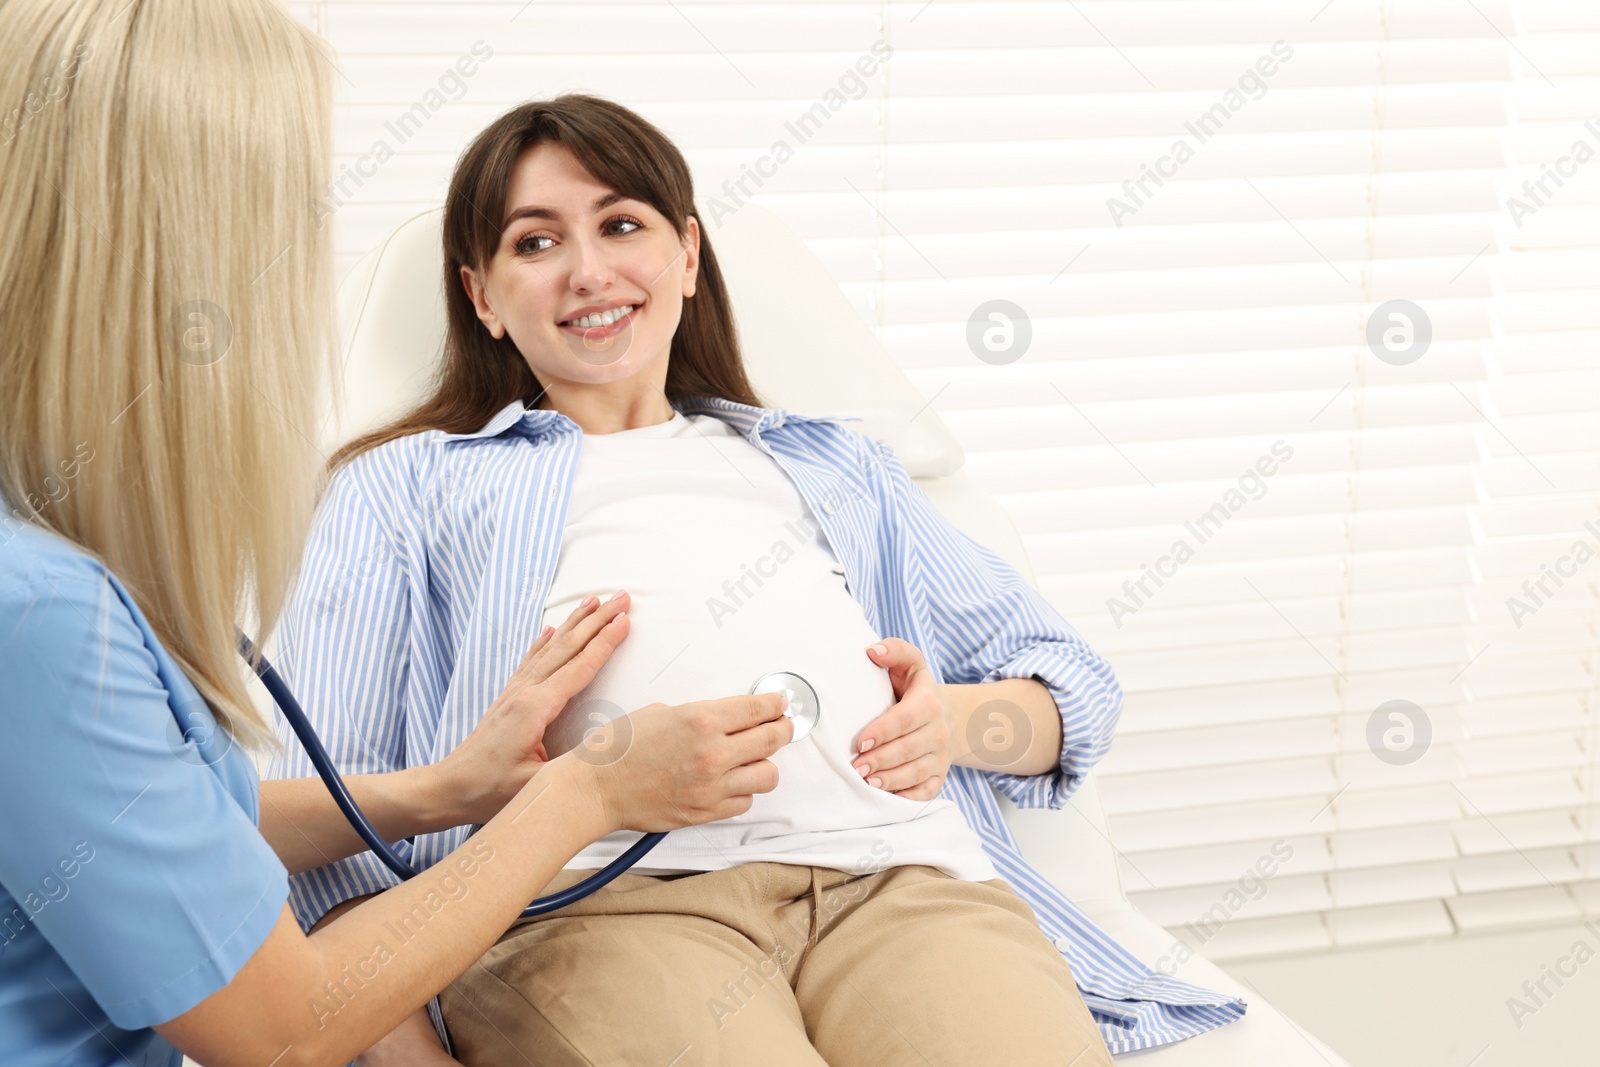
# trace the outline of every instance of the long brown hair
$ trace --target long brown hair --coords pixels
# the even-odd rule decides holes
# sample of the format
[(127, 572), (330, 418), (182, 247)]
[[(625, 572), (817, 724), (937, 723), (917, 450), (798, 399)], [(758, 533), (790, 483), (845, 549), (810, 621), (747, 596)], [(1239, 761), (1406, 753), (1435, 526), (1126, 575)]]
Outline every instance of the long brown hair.
[[(680, 240), (687, 236), (687, 217), (698, 217), (689, 169), (680, 152), (658, 128), (626, 107), (589, 94), (566, 94), (520, 105), (502, 115), (476, 137), (459, 158), (451, 182), (443, 219), (444, 286), (449, 330), (435, 390), (413, 410), (341, 447), (329, 463), (331, 471), (368, 450), (399, 437), (432, 429), (458, 434), (478, 430), (510, 402), (535, 403), (544, 390), (509, 335), (496, 340), (483, 325), (459, 278), (463, 264), (480, 273), (500, 246), (507, 191), (513, 170), (524, 152), (544, 142), (559, 143), (571, 151), (593, 178), (625, 196), (648, 203), (672, 224)], [(745, 373), (729, 297), (703, 221), (699, 220), (699, 263), (694, 297), (685, 299), (679, 326), (671, 342), (665, 392), (670, 403), (699, 393), (762, 407)]]

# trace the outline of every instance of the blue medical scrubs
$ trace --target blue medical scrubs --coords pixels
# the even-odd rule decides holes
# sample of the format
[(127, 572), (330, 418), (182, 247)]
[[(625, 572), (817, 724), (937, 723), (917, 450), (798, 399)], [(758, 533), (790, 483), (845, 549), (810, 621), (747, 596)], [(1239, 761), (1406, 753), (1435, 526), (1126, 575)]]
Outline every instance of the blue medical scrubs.
[(72, 543), (18, 519), (13, 507), (0, 498), (0, 1064), (11, 1067), (42, 1065), (179, 1065), (181, 1055), (149, 1027), (180, 1015), (225, 985), (266, 939), (287, 902), (287, 873), (257, 830), (259, 782), (250, 757), (229, 739), (118, 580)]

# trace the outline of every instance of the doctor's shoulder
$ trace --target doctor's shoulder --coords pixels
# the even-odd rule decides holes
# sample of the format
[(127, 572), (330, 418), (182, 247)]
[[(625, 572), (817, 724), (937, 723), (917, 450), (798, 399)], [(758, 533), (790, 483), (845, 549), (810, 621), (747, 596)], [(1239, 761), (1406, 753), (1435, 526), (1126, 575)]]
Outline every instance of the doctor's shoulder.
[[(30, 673), (42, 667), (54, 674), (70, 673), (68, 662), (108, 647), (108, 633), (138, 631), (153, 641), (148, 625), (128, 589), (97, 555), (67, 538), (34, 523), (18, 522), (10, 510), (0, 522), (0, 676), (15, 684), (14, 671)], [(19, 694), (14, 685), (0, 688), (0, 707)], [(62, 660), (52, 667), (46, 664), (57, 657)]]
[(6, 506), (0, 514), (0, 620), (13, 624), (22, 622), (22, 614), (42, 590), (61, 596), (73, 595), (87, 597), (108, 584), (120, 585), (97, 556), (66, 537), (21, 517)]

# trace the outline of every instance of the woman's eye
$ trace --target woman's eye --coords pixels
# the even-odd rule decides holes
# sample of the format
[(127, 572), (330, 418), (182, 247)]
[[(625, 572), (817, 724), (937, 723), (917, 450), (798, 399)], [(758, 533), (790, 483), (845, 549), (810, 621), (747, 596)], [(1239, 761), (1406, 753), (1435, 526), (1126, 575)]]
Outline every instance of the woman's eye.
[(538, 251), (542, 251), (542, 248), (530, 247), (530, 242), (536, 242), (542, 240), (547, 241), (551, 239), (542, 235), (530, 234), (517, 241), (514, 247), (519, 254), (528, 255)]
[[(555, 239), (542, 234), (529, 234), (521, 238), (512, 246), (517, 252), (518, 256), (530, 256), (535, 253), (539, 253), (555, 243)], [(618, 216), (618, 218), (606, 219), (605, 226), (606, 232), (620, 237), (643, 228), (644, 224), (636, 219), (631, 219), (626, 216)], [(623, 226), (632, 227), (632, 229), (615, 229)], [(548, 242), (540, 246), (539, 242)]]

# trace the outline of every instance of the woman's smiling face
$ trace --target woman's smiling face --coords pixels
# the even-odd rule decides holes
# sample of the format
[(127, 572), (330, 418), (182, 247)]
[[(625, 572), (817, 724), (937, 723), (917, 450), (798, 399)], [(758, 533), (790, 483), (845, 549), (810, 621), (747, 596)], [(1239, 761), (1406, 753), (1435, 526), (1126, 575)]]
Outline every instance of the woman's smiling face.
[(679, 325), (684, 297), (693, 296), (699, 244), (697, 219), (689, 217), (686, 236), (681, 242), (670, 222), (646, 202), (623, 196), (595, 180), (565, 146), (548, 141), (525, 151), (514, 167), (507, 193), (501, 242), (481, 277), (464, 265), (460, 275), (484, 325), (496, 339), (508, 334), (547, 391), (557, 384), (596, 385), (632, 377), (647, 369), (664, 384), (670, 343)]

